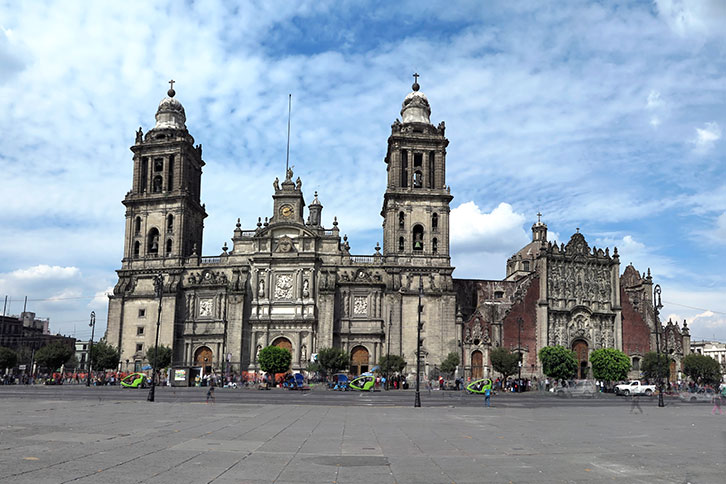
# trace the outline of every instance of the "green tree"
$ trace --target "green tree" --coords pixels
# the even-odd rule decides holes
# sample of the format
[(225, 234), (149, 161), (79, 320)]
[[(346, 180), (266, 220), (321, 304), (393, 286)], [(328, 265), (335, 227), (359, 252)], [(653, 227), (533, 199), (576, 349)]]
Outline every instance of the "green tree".
[(275, 346), (269, 346), (260, 350), (258, 358), (260, 368), (274, 378), (274, 375), (278, 373), (284, 373), (289, 370), (292, 359), (291, 352), (286, 349)]
[(501, 347), (491, 350), (491, 362), (494, 370), (502, 374), (503, 380), (506, 380), (508, 376), (514, 375), (518, 371), (519, 355), (518, 353), (513, 353), (506, 349)]
[(574, 351), (565, 348), (561, 346), (548, 346), (542, 348), (539, 352), (539, 359), (542, 364), (543, 372), (546, 376), (559, 380), (571, 378), (576, 372), (578, 365)]
[(65, 369), (67, 370), (72, 369), (76, 369), (79, 367), (79, 363), (78, 359), (74, 353), (64, 364)]
[(394, 373), (401, 372), (406, 367), (407, 363), (402, 356), (393, 354), (395, 355), (386, 355), (381, 357), (379, 361), (380, 372), (386, 375), (390, 375)]
[(350, 357), (347, 352), (339, 348), (322, 348), (318, 351), (317, 362), (321, 367), (323, 374), (330, 375), (341, 371), (348, 368), (350, 361)]
[(51, 371), (56, 371), (70, 358), (74, 355), (75, 351), (73, 347), (63, 342), (58, 341), (45, 345), (35, 352), (35, 360), (39, 366), (43, 367)]
[(715, 384), (721, 382), (721, 368), (718, 362), (709, 356), (693, 353), (686, 356), (682, 361), (684, 373), (688, 376), (695, 382), (699, 384)]
[[(641, 371), (644, 377), (649, 380), (653, 380), (659, 378), (663, 378), (668, 379), (670, 371), (668, 357), (664, 354), (659, 355), (655, 352), (649, 352), (644, 355), (640, 365)], [(660, 367), (660, 373), (659, 370), (659, 365)]]
[(447, 356), (442, 362), (440, 366), (441, 371), (445, 374), (452, 376), (460, 362), (460, 355), (455, 352), (450, 352)]
[(90, 359), (93, 370), (107, 370), (109, 369), (114, 370), (118, 367), (120, 356), (119, 351), (103, 339), (93, 345), (90, 352)]
[(172, 350), (169, 346), (159, 345), (158, 348), (158, 362), (154, 362), (155, 347), (151, 347), (147, 350), (146, 354), (146, 358), (150, 365), (157, 370), (169, 367), (171, 363), (172, 357)]
[(14, 368), (16, 365), (18, 360), (18, 356), (16, 352), (8, 348), (0, 347), (0, 372), (4, 372), (5, 368)]
[(616, 381), (625, 380), (631, 367), (630, 359), (625, 353), (619, 350), (611, 348), (601, 348), (593, 351), (590, 356), (590, 361), (592, 365), (593, 375), (595, 379), (607, 381)]

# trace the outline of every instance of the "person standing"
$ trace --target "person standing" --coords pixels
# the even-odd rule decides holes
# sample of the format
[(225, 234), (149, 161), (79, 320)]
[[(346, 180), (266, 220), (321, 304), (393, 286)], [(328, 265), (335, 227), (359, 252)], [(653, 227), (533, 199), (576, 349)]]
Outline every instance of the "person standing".
[(491, 387), (489, 386), (487, 386), (484, 391), (485, 401), (485, 405), (486, 407), (490, 407), (491, 397)]
[(717, 410), (719, 415), (722, 415), (721, 402), (722, 404), (721, 396), (722, 395), (714, 391), (713, 400), (714, 406), (712, 410), (712, 415), (715, 415)]
[(215, 395), (214, 390), (215, 392), (215, 386), (213, 381), (211, 381), (209, 387), (206, 397), (206, 402), (208, 405), (211, 398), (213, 405), (215, 402)]

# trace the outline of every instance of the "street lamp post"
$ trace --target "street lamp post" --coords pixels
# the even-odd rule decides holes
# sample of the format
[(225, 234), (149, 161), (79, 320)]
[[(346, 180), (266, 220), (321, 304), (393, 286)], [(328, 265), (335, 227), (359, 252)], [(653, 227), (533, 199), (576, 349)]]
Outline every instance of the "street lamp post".
[(521, 378), (522, 359), (521, 344), (521, 332), (523, 320), (520, 316), (517, 321), (518, 323), (518, 379), (517, 388), (518, 392), (521, 392), (522, 383)]
[(92, 368), (92, 362), (91, 358), (92, 352), (93, 341), (95, 333), (95, 311), (91, 311), (90, 318), (89, 326), (92, 327), (92, 333), (91, 338), (89, 344), (88, 357), (87, 362), (88, 360), (88, 369), (86, 385), (88, 387), (90, 387)]
[(416, 371), (416, 381), (415, 400), (414, 407), (421, 407), (420, 392), (420, 364), (421, 360), (420, 356), (421, 346), (421, 321), (422, 305), (423, 287), (422, 276), (420, 276), (418, 295), (418, 307), (417, 330), (417, 350), (416, 354), (417, 358)]
[(660, 329), (659, 312), (663, 307), (661, 300), (661, 287), (657, 284), (654, 288), (654, 295), (653, 299), (654, 309), (656, 337), (656, 344), (657, 364), (656, 369), (657, 373), (656, 378), (657, 378), (658, 400), (658, 407), (664, 407), (663, 388), (661, 374), (661, 364), (660, 341)]
[(154, 359), (152, 363), (152, 380), (150, 390), (147, 399), (150, 403), (155, 401), (155, 396), (156, 376), (158, 360), (158, 344), (160, 325), (160, 319), (162, 308), (163, 282), (163, 275), (159, 273), (154, 278), (154, 286), (157, 298), (158, 298), (158, 307), (155, 342)]

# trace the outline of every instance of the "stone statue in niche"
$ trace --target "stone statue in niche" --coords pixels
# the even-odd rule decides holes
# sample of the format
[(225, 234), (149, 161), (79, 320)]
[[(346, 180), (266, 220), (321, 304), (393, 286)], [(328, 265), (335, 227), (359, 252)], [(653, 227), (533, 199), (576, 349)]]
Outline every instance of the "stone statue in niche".
[(310, 294), (309, 289), (309, 280), (307, 279), (306, 278), (303, 282), (302, 292), (302, 296), (307, 298)]
[(263, 346), (258, 344), (256, 347), (255, 361), (258, 361), (259, 359), (259, 354)]
[(306, 345), (303, 344), (301, 347), (301, 354), (300, 358), (302, 362), (307, 361), (307, 350)]
[(258, 286), (258, 297), (264, 297), (265, 295), (265, 284), (264, 279), (261, 278), (259, 281)]

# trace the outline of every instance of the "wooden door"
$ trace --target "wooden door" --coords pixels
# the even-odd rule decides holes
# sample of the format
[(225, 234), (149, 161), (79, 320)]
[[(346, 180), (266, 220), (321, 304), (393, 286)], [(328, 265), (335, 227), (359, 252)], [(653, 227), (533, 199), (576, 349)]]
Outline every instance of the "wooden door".
[(578, 367), (576, 377), (579, 379), (586, 379), (588, 374), (588, 357), (589, 359), (588, 345), (585, 341), (581, 340), (576, 340), (573, 344), (572, 348), (576, 355), (576, 358), (578, 362)]
[(471, 376), (472, 380), (475, 380), (483, 378), (483, 355), (481, 351), (477, 350), (472, 353), (471, 358)]
[(369, 367), (369, 352), (365, 347), (361, 346), (357, 346), (352, 350), (351, 355), (351, 372), (355, 375), (360, 375), (360, 374), (368, 371)]

